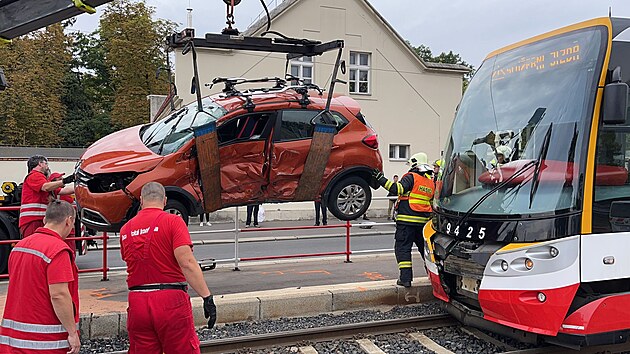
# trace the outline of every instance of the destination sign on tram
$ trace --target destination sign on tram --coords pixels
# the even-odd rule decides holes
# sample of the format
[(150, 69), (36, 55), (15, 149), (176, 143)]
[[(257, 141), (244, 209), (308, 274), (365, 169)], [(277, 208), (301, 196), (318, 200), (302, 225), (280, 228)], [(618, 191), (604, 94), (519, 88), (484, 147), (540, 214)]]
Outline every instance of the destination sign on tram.
[(517, 62), (513, 62), (495, 69), (492, 74), (492, 80), (500, 80), (515, 74), (538, 71), (539, 72), (552, 70), (565, 65), (579, 62), (581, 59), (580, 53), (581, 47), (579, 43), (573, 43), (573, 45), (559, 48), (543, 53), (531, 56), (526, 56), (519, 58)]

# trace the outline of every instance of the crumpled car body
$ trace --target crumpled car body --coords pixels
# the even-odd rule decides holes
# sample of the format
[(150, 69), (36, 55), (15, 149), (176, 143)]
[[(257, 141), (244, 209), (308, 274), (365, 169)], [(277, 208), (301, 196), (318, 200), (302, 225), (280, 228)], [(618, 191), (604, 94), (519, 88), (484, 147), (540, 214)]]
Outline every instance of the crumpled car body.
[[(152, 180), (161, 183), (167, 191), (168, 203), (165, 210), (179, 214), (188, 222), (188, 217), (203, 212), (203, 196), (193, 129), (215, 121), (219, 148), (222, 207), (236, 206), (254, 203), (292, 202), (308, 155), (318, 114), (325, 108), (326, 96), (312, 95), (306, 108), (299, 101), (301, 95), (287, 90), (251, 96), (255, 108), (244, 108), (244, 99), (240, 97), (210, 96), (203, 99), (204, 113), (198, 113), (196, 101), (155, 123), (128, 128), (102, 138), (88, 148), (77, 165), (75, 191), (82, 222), (92, 229), (103, 231), (118, 231), (122, 225), (138, 212), (141, 187)], [(383, 168), (376, 133), (363, 116), (356, 101), (346, 96), (335, 96), (330, 109), (336, 130), (330, 154), (319, 189), (320, 194), (335, 216), (348, 220), (362, 215), (369, 206), (371, 195), (370, 187), (378, 188), (371, 175), (371, 170)]]

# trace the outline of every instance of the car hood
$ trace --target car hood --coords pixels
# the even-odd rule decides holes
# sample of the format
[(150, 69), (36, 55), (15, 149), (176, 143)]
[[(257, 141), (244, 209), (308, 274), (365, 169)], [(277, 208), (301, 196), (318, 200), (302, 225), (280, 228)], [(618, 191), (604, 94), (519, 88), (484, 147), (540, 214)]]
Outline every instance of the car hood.
[(140, 139), (139, 132), (141, 126), (139, 125), (113, 133), (99, 140), (87, 148), (81, 159), (80, 169), (90, 174), (95, 174), (130, 171), (141, 173), (152, 169), (162, 161), (163, 157), (154, 153), (144, 145)]

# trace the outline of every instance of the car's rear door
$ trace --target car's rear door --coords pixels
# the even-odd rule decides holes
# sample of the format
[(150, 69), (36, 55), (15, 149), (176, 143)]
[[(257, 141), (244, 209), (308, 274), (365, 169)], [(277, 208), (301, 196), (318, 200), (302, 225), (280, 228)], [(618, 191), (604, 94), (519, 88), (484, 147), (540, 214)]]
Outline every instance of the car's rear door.
[(223, 206), (240, 205), (255, 201), (265, 200), (265, 189), (268, 183), (268, 156), (272, 127), (275, 120), (276, 112), (256, 112), (235, 117), (221, 123), (217, 128), (221, 170), (221, 197)]
[[(271, 149), (268, 194), (270, 200), (292, 201), (304, 168), (311, 144), (315, 125), (313, 119), (321, 112), (317, 110), (295, 109), (287, 109), (279, 112), (276, 121), (275, 130), (273, 136), (273, 144)], [(333, 141), (333, 151), (338, 145), (338, 138), (336, 135)], [(337, 123), (339, 129), (348, 122)], [(330, 172), (329, 165), (325, 171)]]

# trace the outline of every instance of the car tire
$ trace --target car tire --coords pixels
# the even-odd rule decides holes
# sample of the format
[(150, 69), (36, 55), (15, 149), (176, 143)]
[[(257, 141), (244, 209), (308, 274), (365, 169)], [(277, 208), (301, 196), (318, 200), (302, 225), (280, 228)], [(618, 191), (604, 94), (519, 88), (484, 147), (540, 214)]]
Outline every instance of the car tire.
[(188, 225), (189, 219), (189, 214), (187, 208), (180, 202), (176, 200), (174, 200), (168, 199), (165, 208), (164, 206), (164, 211), (165, 211), (171, 214), (175, 214), (181, 216), (184, 221), (186, 225)]
[(370, 206), (372, 194), (368, 184), (363, 178), (356, 176), (351, 176), (343, 179), (335, 184), (330, 190), (328, 202), (328, 208), (333, 215), (337, 218), (344, 221), (356, 219), (364, 214)]

